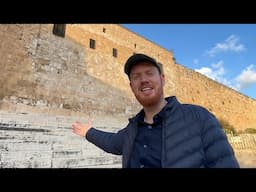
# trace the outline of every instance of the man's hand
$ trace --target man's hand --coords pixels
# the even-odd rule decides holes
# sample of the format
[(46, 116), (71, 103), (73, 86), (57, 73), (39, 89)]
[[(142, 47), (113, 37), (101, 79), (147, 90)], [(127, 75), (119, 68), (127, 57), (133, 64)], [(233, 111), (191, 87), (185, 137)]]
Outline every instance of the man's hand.
[(85, 137), (85, 136), (88, 131), (92, 126), (92, 120), (89, 120), (87, 124), (84, 124), (78, 121), (73, 124), (72, 123), (72, 128), (74, 133), (83, 137)]

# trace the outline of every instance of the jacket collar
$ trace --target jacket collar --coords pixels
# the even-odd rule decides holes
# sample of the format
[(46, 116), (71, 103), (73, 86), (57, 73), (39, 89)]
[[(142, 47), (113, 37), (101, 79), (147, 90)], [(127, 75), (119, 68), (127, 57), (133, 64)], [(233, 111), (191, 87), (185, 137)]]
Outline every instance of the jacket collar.
[[(167, 111), (174, 111), (180, 104), (181, 103), (177, 100), (176, 96), (169, 96), (171, 97), (166, 97), (165, 99), (168, 103), (166, 105), (162, 110)], [(143, 115), (144, 112), (142, 108), (139, 113), (137, 113), (134, 117), (130, 118), (129, 117), (129, 121), (130, 123), (134, 122), (138, 122), (139, 119), (141, 115)]]

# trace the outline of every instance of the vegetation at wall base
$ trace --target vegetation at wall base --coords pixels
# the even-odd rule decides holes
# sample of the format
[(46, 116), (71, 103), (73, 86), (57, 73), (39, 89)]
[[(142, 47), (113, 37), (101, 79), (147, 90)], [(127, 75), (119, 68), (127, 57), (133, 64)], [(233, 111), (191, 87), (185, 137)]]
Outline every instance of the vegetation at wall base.
[(227, 134), (231, 134), (235, 136), (239, 134), (237, 132), (234, 127), (235, 126), (233, 126), (227, 121), (221, 118), (220, 117), (219, 121), (221, 125), (224, 130), (225, 133)]

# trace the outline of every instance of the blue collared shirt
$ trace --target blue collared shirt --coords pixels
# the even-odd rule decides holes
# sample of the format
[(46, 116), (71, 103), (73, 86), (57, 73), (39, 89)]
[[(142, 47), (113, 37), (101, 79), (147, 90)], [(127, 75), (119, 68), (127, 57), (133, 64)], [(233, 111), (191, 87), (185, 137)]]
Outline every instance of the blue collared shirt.
[(162, 117), (163, 110), (153, 117), (153, 121), (154, 120), (153, 124), (149, 124), (145, 122), (144, 123), (144, 118), (145, 114), (143, 110), (139, 116), (138, 129), (138, 130), (134, 145), (133, 151), (131, 155), (130, 166), (132, 168), (160, 168), (161, 166), (161, 162), (162, 140)]

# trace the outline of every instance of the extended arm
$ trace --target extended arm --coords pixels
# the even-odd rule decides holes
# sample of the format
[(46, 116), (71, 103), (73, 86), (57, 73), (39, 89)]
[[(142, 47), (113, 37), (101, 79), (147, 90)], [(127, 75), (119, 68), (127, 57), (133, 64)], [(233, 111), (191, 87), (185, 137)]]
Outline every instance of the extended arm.
[(87, 124), (84, 124), (80, 122), (77, 122), (72, 125), (73, 131), (76, 134), (86, 138), (87, 140), (103, 150), (109, 153), (112, 153), (117, 155), (121, 155), (122, 153), (122, 148), (124, 139), (125, 131), (127, 129), (123, 129), (116, 133), (112, 133), (99, 130), (96, 129), (92, 127), (92, 122), (90, 119)]

